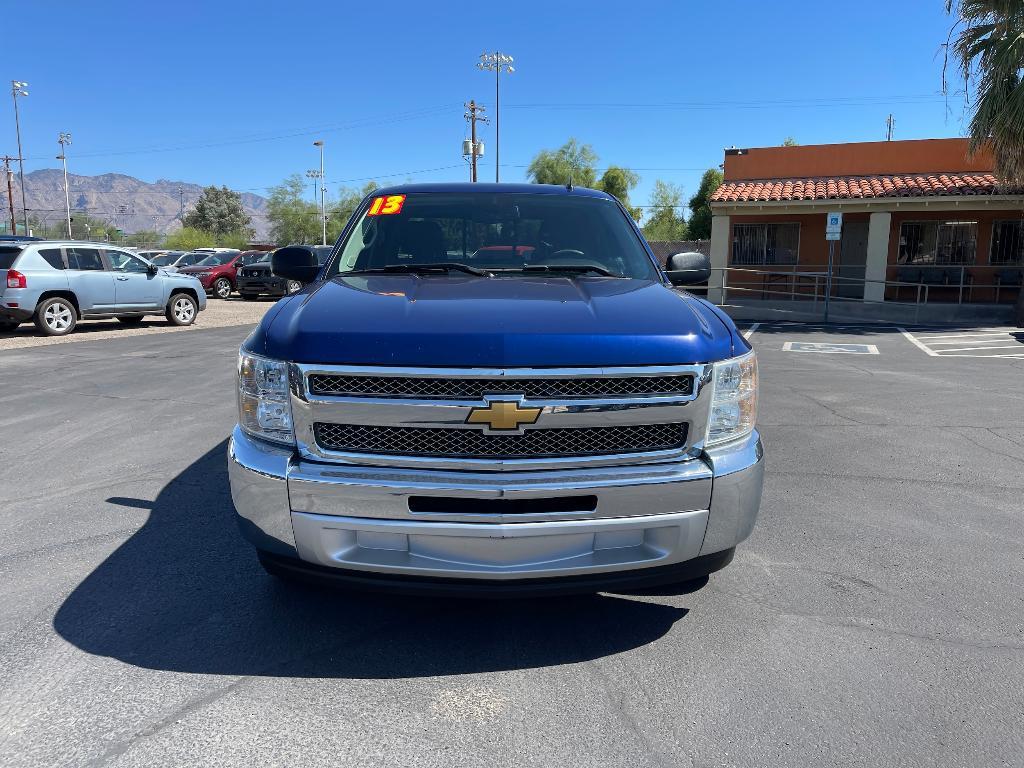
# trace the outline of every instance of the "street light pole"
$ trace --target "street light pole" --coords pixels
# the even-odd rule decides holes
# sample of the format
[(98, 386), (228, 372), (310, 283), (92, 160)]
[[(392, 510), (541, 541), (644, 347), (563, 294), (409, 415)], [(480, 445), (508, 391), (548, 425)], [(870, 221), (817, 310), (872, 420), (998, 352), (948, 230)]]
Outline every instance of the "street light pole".
[(23, 153), (20, 135), (20, 122), (18, 108), (18, 96), (28, 96), (27, 87), (29, 83), (13, 80), (11, 82), (15, 116), (19, 166), (19, 182), (20, 182), (23, 213), (23, 223), (26, 237), (29, 233), (28, 228), (27, 208), (26, 201), (24, 177)]
[(494, 114), (495, 120), (495, 181), (499, 182), (500, 170), (500, 75), (503, 70), (509, 74), (514, 72), (513, 57), (496, 51), (495, 53), (481, 53), (477, 68), (484, 71), (493, 71), (495, 75), (495, 110)]
[(59, 135), (58, 142), (61, 146), (61, 154), (56, 158), (61, 160), (63, 165), (64, 183), (66, 202), (66, 212), (67, 232), (68, 240), (72, 239), (71, 216), (68, 177), (66, 159), (66, 145), (72, 144), (72, 138), (70, 133), (62, 132)]
[(314, 203), (316, 206), (318, 196), (317, 181), (320, 177), (320, 173), (315, 169), (306, 170), (305, 176), (312, 181), (312, 190), (314, 193)]
[(326, 230), (327, 218), (325, 204), (325, 195), (326, 189), (324, 175), (324, 140), (316, 140), (313, 145), (319, 147), (320, 153), (320, 201), (322, 225), (322, 245), (327, 245)]

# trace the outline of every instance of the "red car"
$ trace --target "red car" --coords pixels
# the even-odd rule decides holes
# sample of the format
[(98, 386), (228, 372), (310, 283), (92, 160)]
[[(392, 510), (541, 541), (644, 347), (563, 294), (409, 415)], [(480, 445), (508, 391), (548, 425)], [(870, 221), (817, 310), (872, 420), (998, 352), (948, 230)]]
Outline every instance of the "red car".
[(251, 250), (238, 253), (212, 253), (192, 266), (181, 268), (177, 271), (197, 277), (208, 294), (221, 299), (227, 299), (236, 286), (237, 270), (241, 267), (268, 257), (266, 251)]

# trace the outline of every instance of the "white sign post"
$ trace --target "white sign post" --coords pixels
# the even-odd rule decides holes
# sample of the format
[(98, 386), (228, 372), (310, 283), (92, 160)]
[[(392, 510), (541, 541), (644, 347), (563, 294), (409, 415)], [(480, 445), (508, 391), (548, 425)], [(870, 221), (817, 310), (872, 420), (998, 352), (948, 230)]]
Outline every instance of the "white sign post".
[(842, 225), (842, 220), (843, 216), (841, 212), (828, 212), (826, 219), (826, 239), (829, 245), (828, 266), (826, 281), (826, 294), (824, 304), (824, 322), (828, 322), (829, 317), (830, 299), (832, 291), (833, 270), (834, 260), (834, 243), (841, 239)]

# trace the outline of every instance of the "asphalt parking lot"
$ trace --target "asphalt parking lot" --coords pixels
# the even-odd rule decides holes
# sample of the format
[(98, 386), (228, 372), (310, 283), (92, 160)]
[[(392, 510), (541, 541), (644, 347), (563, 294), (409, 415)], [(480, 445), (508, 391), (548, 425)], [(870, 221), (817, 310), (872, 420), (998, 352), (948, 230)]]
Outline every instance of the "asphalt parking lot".
[(745, 328), (759, 354), (762, 380), (761, 425), (769, 463), (759, 525), (727, 569), (685, 589), (540, 601), (489, 603), (359, 596), (289, 588), (264, 575), (233, 524), (224, 457), (226, 438), (235, 420), (234, 355), (250, 324), (0, 351), (0, 755), (5, 766), (293, 765), (316, 766), (1020, 766), (1024, 742), (1024, 360), (1018, 357), (950, 357), (929, 354), (904, 333), (926, 341), (935, 329), (765, 325)]

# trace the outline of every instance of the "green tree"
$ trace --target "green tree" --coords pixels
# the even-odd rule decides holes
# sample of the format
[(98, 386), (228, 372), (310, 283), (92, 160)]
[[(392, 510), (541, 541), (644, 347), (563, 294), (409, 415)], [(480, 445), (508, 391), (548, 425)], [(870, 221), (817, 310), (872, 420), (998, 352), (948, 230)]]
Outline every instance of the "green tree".
[[(72, 210), (72, 239), (79, 240), (88, 240), (101, 242), (108, 241), (120, 241), (115, 224)], [(35, 216), (29, 216), (29, 227), (36, 236), (52, 239), (65, 239), (68, 235), (66, 222), (63, 215), (58, 218), (48, 218), (44, 221)]]
[(267, 217), (270, 224), (270, 238), (279, 245), (310, 243), (318, 243), (321, 238), (320, 208), (314, 203), (303, 198), (305, 187), (302, 177), (298, 174), (293, 174), (271, 189), (267, 205)]
[(135, 247), (143, 248), (159, 246), (164, 241), (164, 234), (156, 231), (148, 230), (141, 230), (125, 235), (124, 244)]
[[(971, 150), (975, 151), (985, 145), (990, 145), (994, 155), (997, 175), (1004, 183), (1024, 183), (1024, 84), (1021, 77), (1024, 72), (1024, 0), (946, 0), (946, 10), (958, 17), (947, 43), (947, 57), (951, 49), (970, 99), (973, 90), (973, 114), (969, 128)], [(947, 86), (944, 66), (943, 87)]]
[(782, 146), (789, 147), (799, 146), (799, 142), (791, 136), (787, 136), (782, 142)]
[(212, 233), (194, 227), (186, 226), (169, 234), (165, 240), (165, 247), (171, 250), (192, 250), (202, 247), (211, 247), (215, 245), (215, 239)]
[(527, 169), (527, 176), (533, 183), (565, 185), (571, 181), (575, 186), (594, 187), (597, 179), (596, 165), (598, 156), (590, 145), (580, 143), (574, 138), (570, 138), (563, 146), (556, 150), (542, 150), (533, 159)]
[(230, 233), (250, 232), (251, 218), (245, 213), (239, 194), (225, 187), (206, 187), (193, 209), (186, 214), (183, 220), (184, 227), (201, 230), (220, 236)]
[(712, 213), (709, 202), (710, 198), (723, 182), (723, 173), (717, 169), (709, 169), (703, 173), (698, 190), (690, 200), (689, 205), (691, 216), (689, 220), (689, 238), (697, 240), (710, 239)]
[(346, 188), (340, 188), (338, 199), (330, 204), (328, 208), (328, 243), (334, 243), (340, 235), (352, 214), (354, 213), (362, 199), (377, 189), (379, 185), (371, 180), (360, 189)]
[(617, 166), (611, 166), (606, 169), (597, 183), (597, 188), (617, 198), (638, 222), (643, 211), (639, 207), (635, 207), (630, 204), (629, 196), (630, 192), (640, 181), (640, 177), (634, 171)]
[(674, 241), (687, 239), (688, 229), (683, 213), (683, 192), (679, 186), (659, 179), (655, 181), (655, 185), (650, 198), (650, 214), (643, 228), (644, 235), (648, 241)]
[(217, 234), (192, 227), (184, 227), (168, 235), (163, 243), (166, 248), (174, 250), (191, 250), (202, 247), (216, 246), (242, 249), (246, 248), (251, 238), (251, 231), (240, 231)]

